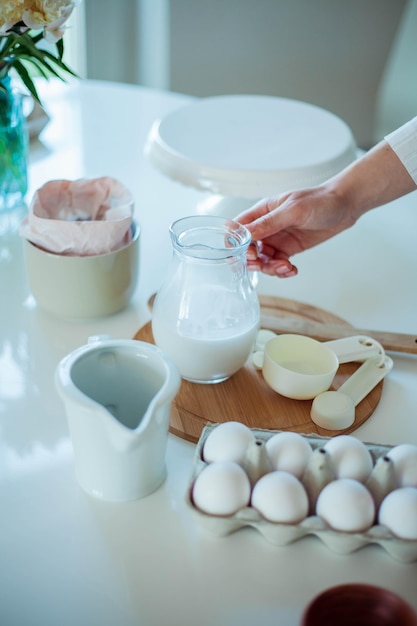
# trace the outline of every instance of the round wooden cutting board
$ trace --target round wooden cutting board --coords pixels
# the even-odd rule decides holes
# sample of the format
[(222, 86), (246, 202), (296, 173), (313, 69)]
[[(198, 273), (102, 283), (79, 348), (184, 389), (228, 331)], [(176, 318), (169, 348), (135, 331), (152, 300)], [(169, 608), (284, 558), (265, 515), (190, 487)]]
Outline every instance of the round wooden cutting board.
[[(339, 434), (352, 432), (369, 418), (377, 406), (381, 396), (383, 385), (382, 380), (356, 408), (354, 425), (342, 431), (332, 431), (320, 428), (310, 419), (311, 400), (295, 400), (287, 398), (273, 391), (263, 379), (262, 372), (256, 369), (249, 358), (245, 366), (229, 379), (221, 383), (210, 385), (196, 384), (183, 380), (179, 391), (172, 405), (170, 425), (170, 432), (194, 443), (198, 441), (206, 423), (220, 423), (228, 421), (239, 421), (251, 428), (257, 428), (277, 430), (288, 430), (304, 434), (313, 433), (329, 437)], [(327, 324), (338, 324), (350, 326), (347, 322), (335, 315), (320, 308), (291, 300), (266, 296), (260, 296), (261, 312), (269, 316), (307, 320)], [(331, 388), (337, 390), (359, 366), (358, 362), (340, 365)], [(135, 334), (134, 339), (154, 343), (150, 321)]]

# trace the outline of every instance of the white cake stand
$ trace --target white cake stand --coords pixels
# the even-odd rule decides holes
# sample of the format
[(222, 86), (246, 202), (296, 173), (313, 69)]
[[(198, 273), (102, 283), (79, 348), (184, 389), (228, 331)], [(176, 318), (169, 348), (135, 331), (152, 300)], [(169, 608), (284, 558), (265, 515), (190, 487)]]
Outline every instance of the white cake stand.
[(211, 193), (206, 202), (207, 212), (236, 214), (259, 199), (293, 189), (316, 185), (337, 173), (357, 157), (357, 148), (351, 131), (347, 124), (335, 115), (316, 106), (291, 99), (254, 95), (228, 95), (200, 99), (178, 109), (153, 124), (144, 150), (152, 164), (165, 175), (181, 183)]

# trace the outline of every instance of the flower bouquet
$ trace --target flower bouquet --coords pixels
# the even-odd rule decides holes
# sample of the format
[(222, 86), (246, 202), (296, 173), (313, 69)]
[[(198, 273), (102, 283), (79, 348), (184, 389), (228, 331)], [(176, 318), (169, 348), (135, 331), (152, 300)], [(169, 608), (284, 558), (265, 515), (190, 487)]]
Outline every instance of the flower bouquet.
[(36, 102), (40, 102), (34, 79), (36, 77), (65, 79), (66, 74), (76, 76), (63, 60), (64, 48), (63, 36), (65, 23), (80, 0), (1, 0), (0, 9), (0, 211), (13, 208), (22, 201), (27, 189), (27, 146), (28, 142), (26, 123), (22, 110), (22, 97), (13, 89), (11, 79), (13, 75), (20, 79)]

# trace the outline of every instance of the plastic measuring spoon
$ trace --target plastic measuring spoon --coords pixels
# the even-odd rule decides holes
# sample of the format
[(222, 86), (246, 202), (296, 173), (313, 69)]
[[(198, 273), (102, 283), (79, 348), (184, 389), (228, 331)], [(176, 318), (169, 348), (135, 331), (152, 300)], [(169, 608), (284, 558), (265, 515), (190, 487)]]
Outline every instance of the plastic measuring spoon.
[(330, 430), (339, 430), (347, 428), (353, 424), (355, 417), (355, 408), (386, 375), (393, 368), (393, 362), (391, 358), (385, 355), (382, 360), (379, 355), (364, 362), (346, 382), (337, 391), (326, 391), (316, 396), (312, 404), (310, 416), (314, 423), (323, 428)]

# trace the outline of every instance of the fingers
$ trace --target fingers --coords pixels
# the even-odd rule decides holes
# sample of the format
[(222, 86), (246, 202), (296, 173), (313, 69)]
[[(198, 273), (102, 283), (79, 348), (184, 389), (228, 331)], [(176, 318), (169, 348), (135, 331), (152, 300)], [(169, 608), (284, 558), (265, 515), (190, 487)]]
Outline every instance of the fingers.
[(254, 240), (262, 240), (292, 225), (294, 218), (290, 211), (286, 210), (286, 203), (290, 194), (286, 194), (277, 198), (270, 198), (263, 200), (256, 204), (249, 210), (241, 214), (235, 219), (247, 227), (251, 233)]
[(247, 259), (252, 261), (256, 261), (258, 259), (261, 249), (260, 243), (256, 241), (251, 241), (248, 248), (247, 253)]
[(268, 254), (268, 250), (265, 251), (265, 246), (259, 246), (259, 247), (248, 250), (247, 258), (248, 268), (254, 271), (261, 271), (266, 274), (283, 278), (290, 277), (297, 275), (298, 271), (297, 267), (293, 265), (289, 259), (284, 253), (275, 251), (271, 256)]
[(289, 193), (276, 198), (269, 198), (256, 203), (253, 207), (234, 218), (249, 229), (252, 235), (252, 241), (247, 253), (248, 269), (256, 271), (261, 271), (266, 274), (285, 278), (297, 275), (298, 271), (297, 267), (293, 265), (289, 259), (288, 255), (265, 242), (265, 239), (286, 227), (286, 217), (282, 215), (281, 211), (276, 210), (288, 199)]
[(289, 266), (280, 262), (272, 262), (264, 263), (260, 260), (255, 261), (248, 261), (248, 269), (252, 271), (260, 271), (267, 275), (268, 275), (280, 278), (287, 278), (296, 276), (298, 273), (297, 267), (291, 264)]
[(282, 203), (282, 200), (279, 196), (274, 198), (269, 198), (263, 199), (259, 201), (250, 208), (238, 215), (235, 219), (240, 223), (244, 225), (248, 225), (253, 223), (262, 218), (266, 215), (270, 213)]
[(238, 222), (244, 225), (247, 225), (257, 219), (265, 213), (264, 208), (263, 210), (264, 201), (261, 201), (252, 206), (252, 207), (237, 215), (234, 219)]
[(263, 271), (268, 274), (282, 278), (287, 278), (295, 276), (298, 274), (298, 270), (296, 266), (289, 262), (278, 261), (274, 261), (265, 265)]

